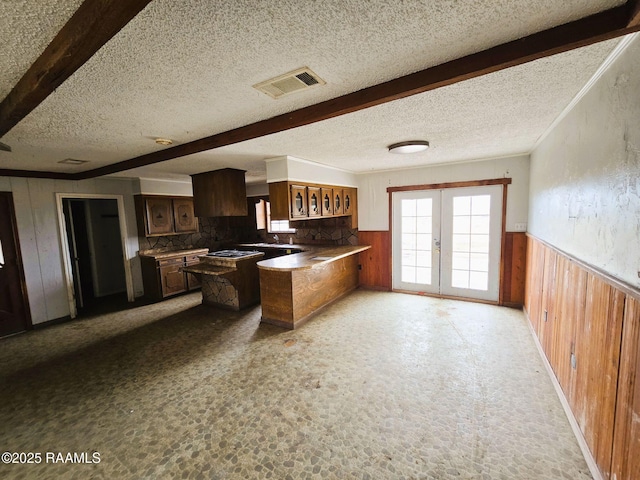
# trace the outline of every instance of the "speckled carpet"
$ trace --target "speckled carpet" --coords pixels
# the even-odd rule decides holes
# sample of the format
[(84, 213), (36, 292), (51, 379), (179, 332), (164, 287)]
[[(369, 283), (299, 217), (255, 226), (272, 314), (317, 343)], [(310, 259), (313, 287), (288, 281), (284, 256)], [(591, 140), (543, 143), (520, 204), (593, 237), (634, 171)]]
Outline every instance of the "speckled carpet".
[(260, 307), (237, 313), (201, 306), (199, 291), (156, 304), (90, 317), (0, 340), (0, 450), (33, 454), (29, 465), (27, 456), (12, 456), (18, 463), (0, 464), (0, 479), (161, 479), (168, 478), (223, 479), (271, 478), (276, 479), (585, 479), (592, 478), (535, 347), (522, 312), (505, 308), (387, 292), (355, 291), (294, 332), (259, 323)]

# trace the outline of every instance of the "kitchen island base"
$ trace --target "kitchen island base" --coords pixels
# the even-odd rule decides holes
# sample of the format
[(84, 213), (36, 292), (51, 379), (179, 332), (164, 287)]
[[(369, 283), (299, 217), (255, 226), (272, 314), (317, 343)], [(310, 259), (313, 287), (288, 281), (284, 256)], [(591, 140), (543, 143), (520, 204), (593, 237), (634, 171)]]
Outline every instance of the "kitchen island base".
[(351, 254), (329, 262), (322, 262), (312, 268), (281, 270), (259, 268), (260, 276), (260, 287), (262, 310), (262, 322), (290, 329), (294, 329), (300, 326), (324, 308), (353, 290), (358, 286), (358, 255)]

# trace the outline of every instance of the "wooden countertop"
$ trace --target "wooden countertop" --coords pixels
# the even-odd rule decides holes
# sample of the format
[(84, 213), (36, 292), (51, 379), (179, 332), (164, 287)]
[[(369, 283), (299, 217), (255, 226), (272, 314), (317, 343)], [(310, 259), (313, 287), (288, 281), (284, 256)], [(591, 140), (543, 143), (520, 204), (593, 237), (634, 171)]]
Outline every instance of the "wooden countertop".
[(292, 254), (261, 261), (257, 263), (259, 269), (279, 271), (289, 271), (316, 268), (344, 257), (356, 254), (371, 248), (369, 245), (363, 245), (353, 246), (349, 245), (335, 246), (322, 246), (298, 245), (298, 248), (305, 248), (301, 253)]
[(139, 254), (139, 256), (144, 257), (149, 257), (157, 259), (161, 259), (173, 257), (178, 256), (183, 256), (192, 255), (205, 254), (209, 252), (209, 248), (192, 248), (194, 249), (177, 250), (169, 251), (154, 253), (147, 253)]

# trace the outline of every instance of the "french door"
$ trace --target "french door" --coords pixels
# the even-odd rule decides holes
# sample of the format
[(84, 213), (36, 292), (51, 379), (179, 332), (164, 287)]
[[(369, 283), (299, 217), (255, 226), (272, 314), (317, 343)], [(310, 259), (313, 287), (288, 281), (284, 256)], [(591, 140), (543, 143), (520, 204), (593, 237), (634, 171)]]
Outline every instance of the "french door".
[(404, 290), (493, 301), (499, 301), (500, 260), (502, 225), (502, 185), (412, 191), (392, 192), (393, 213), (393, 289)]

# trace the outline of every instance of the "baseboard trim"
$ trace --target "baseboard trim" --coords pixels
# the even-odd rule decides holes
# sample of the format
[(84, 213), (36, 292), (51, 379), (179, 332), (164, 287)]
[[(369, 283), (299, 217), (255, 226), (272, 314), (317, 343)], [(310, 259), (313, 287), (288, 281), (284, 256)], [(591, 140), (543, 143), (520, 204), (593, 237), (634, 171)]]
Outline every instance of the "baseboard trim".
[(526, 309), (523, 309), (528, 326), (535, 343), (536, 347), (562, 406), (587, 464), (591, 474), (594, 480), (605, 480), (597, 465), (592, 453), (589, 448), (575, 417), (561, 387), (545, 354), (541, 344), (531, 323)]

